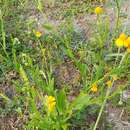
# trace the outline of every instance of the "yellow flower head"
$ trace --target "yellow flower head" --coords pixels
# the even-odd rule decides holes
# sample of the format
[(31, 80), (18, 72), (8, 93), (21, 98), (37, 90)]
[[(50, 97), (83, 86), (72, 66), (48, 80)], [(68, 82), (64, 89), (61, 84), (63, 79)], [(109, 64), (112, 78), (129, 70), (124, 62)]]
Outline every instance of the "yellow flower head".
[(127, 49), (127, 52), (130, 53), (130, 44)]
[(118, 47), (123, 47), (124, 45), (124, 41), (122, 39), (118, 38), (118, 40), (117, 38), (115, 42), (117, 46)]
[(128, 47), (130, 44), (130, 37), (128, 37), (124, 42), (124, 47)]
[(37, 38), (40, 38), (42, 34), (40, 31), (36, 31), (35, 34)]
[(119, 39), (123, 40), (123, 41), (127, 39), (127, 35), (123, 33), (121, 33), (119, 37)]
[(112, 83), (110, 79), (109, 81), (106, 82), (107, 87), (112, 87)]
[(103, 13), (103, 8), (99, 7), (96, 7), (95, 10), (95, 14), (97, 14), (98, 15)]
[(56, 103), (56, 101), (55, 97), (51, 96), (47, 96), (45, 97), (46, 99), (46, 105), (47, 107), (49, 112), (50, 112), (54, 111)]
[(118, 48), (119, 47), (127, 46), (128, 43), (130, 39), (128, 39), (126, 34), (125, 33), (121, 33), (119, 37), (120, 38), (117, 38), (115, 42)]
[(97, 84), (93, 84), (91, 88), (92, 93), (93, 92), (97, 92), (98, 91), (98, 87)]

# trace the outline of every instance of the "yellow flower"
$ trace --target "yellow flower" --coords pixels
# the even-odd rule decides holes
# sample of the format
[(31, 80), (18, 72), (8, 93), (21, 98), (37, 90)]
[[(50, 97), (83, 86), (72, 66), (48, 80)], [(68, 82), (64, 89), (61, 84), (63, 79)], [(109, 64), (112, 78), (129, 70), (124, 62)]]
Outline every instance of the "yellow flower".
[(56, 103), (56, 101), (55, 97), (51, 96), (47, 96), (45, 97), (46, 99), (46, 105), (47, 107), (49, 112), (50, 112), (54, 111)]
[(123, 40), (123, 41), (127, 39), (127, 35), (123, 33), (121, 33), (119, 37), (119, 39)]
[(118, 40), (117, 38), (115, 42), (118, 47), (123, 47), (124, 43), (124, 41), (122, 39), (118, 38)]
[(37, 38), (40, 38), (42, 34), (40, 31), (36, 31), (35, 34)]
[(112, 87), (112, 83), (110, 79), (109, 81), (106, 82), (107, 86), (108, 87)]
[(127, 52), (130, 53), (130, 44), (127, 49)]
[(93, 92), (97, 92), (98, 91), (98, 87), (97, 84), (93, 84), (91, 88), (92, 93)]
[(130, 44), (130, 37), (128, 37), (124, 42), (124, 47), (128, 47)]
[(98, 15), (103, 13), (103, 8), (99, 7), (96, 7), (95, 9), (95, 13)]
[(130, 40), (130, 38), (127, 38), (127, 35), (125, 33), (121, 33), (119, 37), (120, 38), (117, 38), (115, 42), (118, 47), (123, 47), (124, 45), (126, 48)]

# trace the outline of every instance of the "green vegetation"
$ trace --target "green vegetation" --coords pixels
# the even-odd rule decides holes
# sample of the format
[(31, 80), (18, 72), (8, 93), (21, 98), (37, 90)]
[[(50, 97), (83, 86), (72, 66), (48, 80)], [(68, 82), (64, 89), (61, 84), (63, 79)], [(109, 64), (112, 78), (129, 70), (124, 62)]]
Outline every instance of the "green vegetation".
[[(98, 129), (111, 130), (115, 127), (107, 119), (107, 115), (105, 111), (112, 106), (123, 109), (120, 115), (121, 118), (124, 110), (129, 111), (129, 104), (130, 96), (125, 101), (123, 97), (124, 92), (129, 92), (130, 76), (130, 33), (124, 25), (124, 20), (121, 15), (121, 8), (122, 2), (116, 0), (112, 3), (108, 2), (104, 3), (97, 1), (66, 1), (42, 0), (1, 0), (0, 3), (0, 60), (0, 129), (5, 130), (7, 129), (14, 130), (18, 128), (22, 130), (94, 130)], [(85, 15), (93, 16), (89, 24), (91, 30), (88, 34), (76, 24), (80, 17), (85, 17)], [(105, 9), (108, 5), (115, 9), (115, 18), (112, 24), (110, 20), (110, 17)], [(127, 121), (129, 122), (130, 118), (127, 114)], [(9, 119), (14, 120), (10, 123)], [(101, 7), (102, 4), (105, 7)]]

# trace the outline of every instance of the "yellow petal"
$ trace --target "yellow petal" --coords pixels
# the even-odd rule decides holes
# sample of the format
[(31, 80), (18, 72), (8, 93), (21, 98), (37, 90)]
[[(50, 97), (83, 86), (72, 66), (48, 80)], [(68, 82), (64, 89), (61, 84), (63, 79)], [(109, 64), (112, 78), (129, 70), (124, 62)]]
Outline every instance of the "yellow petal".
[(127, 52), (130, 53), (130, 46), (127, 48)]
[(116, 39), (116, 42), (115, 42), (118, 47), (123, 47), (124, 43), (125, 42), (121, 39), (120, 38)]
[(98, 91), (98, 87), (97, 84), (93, 84), (91, 88), (92, 93), (93, 92), (97, 92)]
[(124, 46), (127, 47), (130, 45), (130, 37), (128, 37), (124, 42)]
[(112, 83), (110, 79), (109, 81), (106, 82), (107, 86), (108, 87), (112, 87)]
[(47, 96), (45, 97), (46, 99), (46, 105), (48, 109), (49, 112), (51, 112), (55, 109), (56, 101), (55, 97), (51, 96)]
[(127, 38), (127, 35), (123, 33), (121, 35), (120, 33), (119, 39), (124, 40), (128, 39)]
[(54, 102), (55, 101), (55, 97), (51, 96), (48, 96), (48, 101), (50, 102)]
[(42, 33), (38, 31), (37, 30), (35, 34), (36, 36), (36, 37), (40, 38), (42, 34)]
[(95, 9), (95, 13), (98, 15), (103, 13), (103, 8), (99, 7), (96, 7)]

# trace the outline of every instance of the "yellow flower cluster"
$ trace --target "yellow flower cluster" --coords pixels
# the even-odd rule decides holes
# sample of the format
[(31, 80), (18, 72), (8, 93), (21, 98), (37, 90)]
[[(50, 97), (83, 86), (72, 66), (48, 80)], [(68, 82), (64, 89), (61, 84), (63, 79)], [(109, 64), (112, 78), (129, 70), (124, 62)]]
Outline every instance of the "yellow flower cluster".
[(98, 85), (95, 83), (94, 83), (91, 88), (92, 93), (93, 92), (97, 92), (98, 90)]
[(128, 52), (130, 52), (130, 37), (127, 37), (127, 35), (123, 33), (121, 34), (120, 35), (116, 40), (115, 42), (117, 46), (118, 47), (126, 47)]
[(56, 101), (55, 97), (51, 96), (47, 96), (45, 97), (46, 99), (46, 105), (47, 107), (49, 112), (50, 112), (54, 111), (56, 103)]
[(40, 38), (42, 34), (40, 31), (36, 31), (35, 34), (37, 38)]
[(112, 87), (112, 81), (110, 80), (106, 82), (107, 87)]
[(95, 10), (95, 14), (97, 14), (98, 15), (103, 13), (103, 8), (99, 7), (96, 7)]

